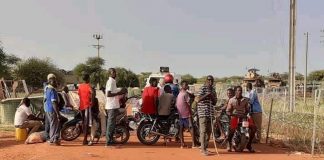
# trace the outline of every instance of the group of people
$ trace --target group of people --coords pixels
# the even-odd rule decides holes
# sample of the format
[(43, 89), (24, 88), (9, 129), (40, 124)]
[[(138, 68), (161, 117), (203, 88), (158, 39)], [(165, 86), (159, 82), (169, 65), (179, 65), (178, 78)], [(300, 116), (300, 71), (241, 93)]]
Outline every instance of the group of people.
[[(215, 117), (215, 106), (217, 102), (217, 97), (216, 90), (214, 86), (214, 79), (212, 75), (207, 76), (206, 82), (200, 89), (196, 98), (192, 93), (188, 92), (188, 82), (184, 81), (181, 82), (180, 86), (177, 84), (173, 84), (173, 80), (172, 75), (166, 75), (164, 80), (160, 81), (158, 88), (158, 80), (154, 78), (150, 78), (150, 86), (145, 88), (142, 95), (143, 102), (141, 111), (146, 114), (150, 114), (152, 116), (158, 116), (161, 118), (165, 118), (169, 116), (171, 107), (176, 107), (179, 114), (179, 121), (180, 131), (179, 135), (181, 146), (181, 148), (186, 147), (184, 140), (183, 132), (187, 129), (189, 129), (192, 139), (192, 148), (200, 148), (202, 155), (208, 155), (208, 149), (207, 151), (208, 144), (212, 131), (212, 125), (216, 125), (221, 128), (219, 121), (219, 117), (217, 117), (215, 122), (213, 122), (213, 117)], [(227, 151), (232, 152), (232, 145), (231, 140), (235, 130), (238, 126), (238, 121), (241, 116), (248, 116), (250, 132), (250, 138), (246, 148), (251, 152), (255, 152), (252, 146), (252, 141), (260, 142), (261, 136), (262, 112), (262, 108), (259, 102), (256, 91), (252, 89), (252, 83), (247, 83), (247, 91), (245, 96), (243, 96), (243, 91), (241, 86), (237, 86), (234, 88), (228, 88), (227, 93), (228, 99), (221, 109), (225, 111), (228, 116), (230, 116), (230, 126), (227, 137), (225, 137), (225, 131), (221, 130), (221, 139), (227, 139), (228, 143)], [(192, 109), (195, 108), (198, 114), (200, 146), (197, 146), (197, 143), (194, 137), (193, 116)], [(257, 131), (257, 137), (254, 136)], [(182, 88), (179, 90), (178, 86)]]
[[(180, 85), (173, 82), (173, 75), (167, 74), (164, 78), (159, 80), (154, 78), (150, 78), (150, 86), (144, 88), (142, 95), (142, 103), (141, 112), (162, 118), (167, 119), (170, 114), (172, 107), (176, 107), (179, 114), (179, 127), (180, 125), (179, 140), (182, 148), (186, 147), (183, 131), (189, 129), (192, 139), (192, 148), (200, 148), (202, 155), (208, 155), (207, 149), (210, 136), (212, 131), (213, 119), (215, 112), (214, 107), (217, 102), (217, 96), (213, 76), (208, 75), (205, 84), (201, 87), (196, 98), (192, 93), (188, 92), (189, 84), (187, 81), (181, 81)], [(228, 151), (232, 151), (230, 140), (233, 136), (234, 131), (238, 124), (238, 116), (250, 115), (249, 119), (250, 123), (250, 139), (246, 148), (253, 153), (252, 142), (257, 131), (256, 141), (260, 141), (261, 135), (262, 113), (262, 108), (258, 100), (257, 94), (252, 88), (252, 84), (248, 82), (246, 95), (243, 96), (242, 86), (238, 86), (233, 89), (231, 88), (227, 90), (228, 99), (222, 108), (230, 117), (230, 127), (228, 136), (225, 137), (224, 131), (221, 130), (221, 138), (227, 138), (228, 141)], [(83, 121), (83, 132), (84, 136), (83, 145), (92, 145), (95, 136), (95, 132), (98, 127), (103, 116), (99, 114), (98, 101), (95, 90), (90, 84), (90, 78), (89, 74), (84, 74), (82, 78), (84, 82), (78, 85), (78, 93), (80, 101), (79, 109), (81, 113)], [(60, 131), (62, 124), (65, 120), (60, 114), (60, 110), (58, 105), (59, 101), (57, 90), (57, 82), (54, 74), (49, 74), (47, 78), (48, 81), (44, 88), (45, 129), (47, 142), (51, 145), (60, 145)], [(114, 146), (113, 135), (115, 129), (116, 119), (120, 105), (120, 96), (127, 94), (127, 88), (118, 89), (116, 81), (116, 70), (113, 68), (109, 68), (109, 78), (106, 84), (105, 91), (106, 102), (105, 107), (106, 123), (105, 127), (106, 147)], [(15, 127), (22, 128), (30, 128), (30, 134), (38, 130), (41, 125), (39, 118), (33, 116), (30, 107), (30, 100), (26, 97), (17, 110), (15, 118)], [(192, 108), (194, 103), (196, 106), (199, 120), (200, 147), (194, 137), (193, 117)], [(69, 101), (67, 93), (68, 89), (64, 87), (65, 94), (62, 95), (64, 101)], [(91, 127), (91, 134), (90, 139), (88, 142), (88, 127)], [(64, 106), (74, 108), (70, 103), (64, 103)], [(215, 124), (221, 127), (217, 117)]]

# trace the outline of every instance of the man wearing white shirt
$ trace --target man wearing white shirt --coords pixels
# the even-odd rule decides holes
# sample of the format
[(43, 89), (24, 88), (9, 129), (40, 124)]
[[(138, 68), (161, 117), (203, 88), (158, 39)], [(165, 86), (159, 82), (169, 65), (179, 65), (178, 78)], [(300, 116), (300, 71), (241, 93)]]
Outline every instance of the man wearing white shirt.
[(42, 123), (40, 121), (36, 121), (38, 120), (32, 113), (30, 106), (30, 99), (26, 98), (24, 98), (21, 105), (16, 110), (14, 122), (15, 128), (26, 128), (30, 129), (29, 134), (29, 135), (34, 132), (35, 132), (41, 127)]
[(118, 91), (115, 78), (116, 78), (116, 71), (114, 68), (110, 68), (109, 71), (110, 75), (108, 80), (106, 84), (106, 90), (105, 90), (107, 98), (106, 103), (105, 109), (107, 110), (107, 122), (106, 141), (106, 146), (111, 146), (114, 144), (113, 139), (113, 134), (115, 129), (116, 121), (116, 117), (118, 113), (118, 109), (120, 108), (120, 105), (118, 96), (121, 95), (125, 94), (127, 91), (128, 90), (123, 89), (120, 91)]

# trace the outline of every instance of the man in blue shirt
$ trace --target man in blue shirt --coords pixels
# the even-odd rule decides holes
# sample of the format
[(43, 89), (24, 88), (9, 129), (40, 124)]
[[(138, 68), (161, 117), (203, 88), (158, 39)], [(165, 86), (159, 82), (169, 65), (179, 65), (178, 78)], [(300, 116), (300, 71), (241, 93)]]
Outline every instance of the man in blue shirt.
[(60, 145), (59, 136), (60, 138), (59, 123), (60, 119), (60, 115), (58, 105), (58, 97), (57, 92), (55, 88), (57, 87), (57, 84), (55, 76), (48, 78), (49, 85), (48, 83), (45, 93), (46, 98), (45, 101), (45, 108), (46, 116), (48, 120), (50, 126), (49, 137), (49, 141), (50, 145)]
[(251, 106), (252, 118), (257, 128), (257, 134), (255, 138), (256, 142), (259, 143), (261, 139), (261, 135), (262, 119), (262, 108), (259, 101), (258, 96), (255, 90), (252, 89), (252, 85), (253, 84), (249, 83), (247, 85), (247, 92), (245, 96), (248, 98), (249, 98), (249, 102)]

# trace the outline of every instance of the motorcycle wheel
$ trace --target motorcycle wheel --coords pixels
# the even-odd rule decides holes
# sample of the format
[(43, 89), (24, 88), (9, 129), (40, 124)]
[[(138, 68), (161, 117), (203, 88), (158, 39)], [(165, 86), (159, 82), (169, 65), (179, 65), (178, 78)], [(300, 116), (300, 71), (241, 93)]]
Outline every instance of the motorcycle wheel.
[(247, 135), (241, 134), (240, 137), (240, 142), (237, 144), (233, 146), (234, 150), (237, 152), (243, 152), (244, 148), (245, 149), (248, 142), (248, 137), (245, 136)]
[(127, 127), (121, 125), (117, 125), (115, 129), (115, 134), (114, 132), (113, 139), (114, 143), (119, 144), (123, 144), (127, 143), (130, 137), (130, 134), (128, 129), (127, 128)]
[(158, 135), (153, 135), (149, 133), (151, 128), (152, 128), (152, 130), (153, 131), (158, 132), (156, 128), (155, 127), (153, 128), (151, 127), (154, 125), (150, 122), (143, 122), (138, 126), (137, 131), (137, 137), (142, 144), (148, 145), (152, 145), (154, 144), (159, 140), (160, 136)]
[(75, 125), (71, 126), (64, 126), (61, 131), (61, 138), (66, 141), (72, 141), (79, 137), (81, 133), (81, 128)]

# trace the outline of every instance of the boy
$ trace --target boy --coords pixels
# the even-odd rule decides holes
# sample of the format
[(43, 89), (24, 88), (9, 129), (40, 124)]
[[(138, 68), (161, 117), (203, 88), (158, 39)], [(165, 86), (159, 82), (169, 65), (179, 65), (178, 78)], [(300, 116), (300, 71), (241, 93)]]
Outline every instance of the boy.
[(92, 101), (91, 103), (92, 97), (92, 89), (90, 83), (90, 76), (89, 74), (85, 74), (84, 73), (83, 78), (84, 83), (78, 85), (78, 93), (80, 101), (80, 105), (79, 110), (81, 111), (83, 124), (83, 133), (84, 137), (83, 141), (83, 145), (87, 145), (88, 143), (87, 139), (88, 135), (88, 128), (92, 126), (92, 120), (91, 109)]
[(185, 128), (189, 128), (192, 139), (192, 148), (196, 147), (194, 136), (194, 133), (192, 125), (192, 120), (190, 104), (190, 100), (189, 95), (187, 91), (189, 89), (188, 84), (188, 82), (184, 81), (182, 81), (181, 84), (181, 89), (176, 101), (176, 105), (179, 113), (180, 119), (180, 136), (181, 148), (183, 148), (186, 146), (184, 142), (184, 137), (183, 133)]

